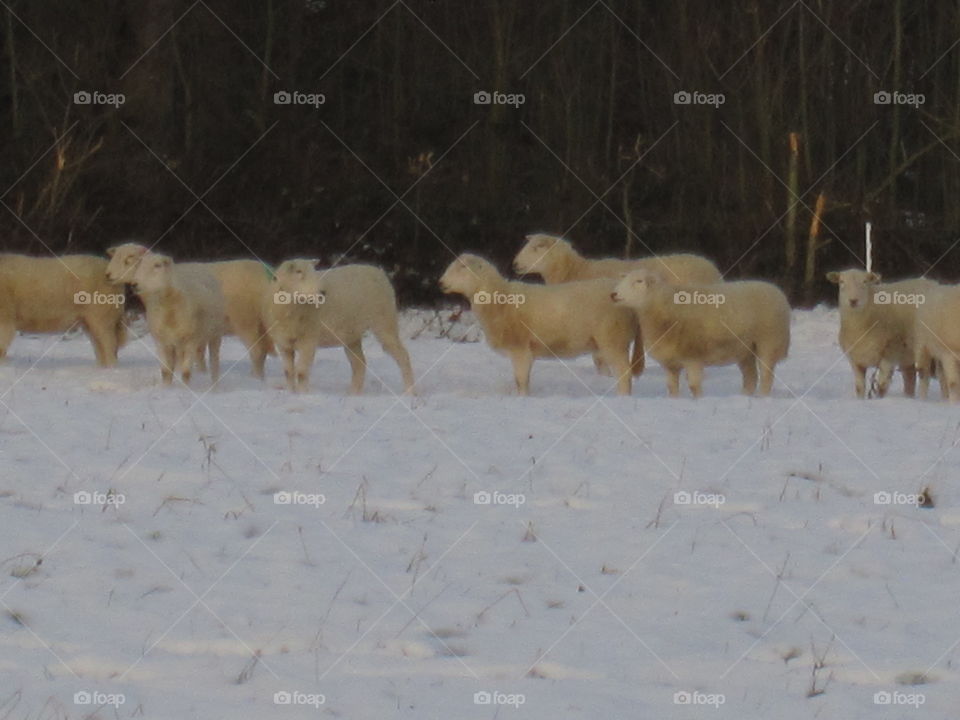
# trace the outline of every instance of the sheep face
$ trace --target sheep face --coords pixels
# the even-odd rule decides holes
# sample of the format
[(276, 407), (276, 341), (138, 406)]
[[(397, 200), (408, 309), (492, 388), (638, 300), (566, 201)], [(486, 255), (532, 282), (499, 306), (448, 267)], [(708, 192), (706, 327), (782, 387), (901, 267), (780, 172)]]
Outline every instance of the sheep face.
[(644, 269), (640, 269), (628, 273), (620, 279), (611, 295), (612, 301), (623, 303), (632, 307), (641, 307), (646, 304), (657, 287), (665, 282), (657, 273)]
[(138, 293), (150, 293), (160, 291), (170, 286), (172, 280), (173, 262), (169, 256), (147, 252), (141, 259), (132, 278), (132, 285)]
[(488, 277), (491, 271), (496, 272), (489, 263), (478, 256), (467, 254), (463, 254), (451, 263), (438, 281), (439, 286), (444, 293), (456, 293), (470, 297), (481, 288), (484, 279)]
[(293, 259), (285, 261), (277, 267), (275, 274), (276, 281), (280, 289), (292, 292), (312, 292), (316, 283), (316, 267), (319, 263), (319, 259)]
[(106, 277), (108, 282), (116, 284), (125, 283), (131, 283), (141, 258), (148, 252), (148, 248), (135, 243), (126, 243), (107, 249), (107, 254), (110, 259), (106, 271)]
[(871, 299), (874, 292), (874, 285), (880, 282), (881, 278), (880, 274), (854, 269), (838, 272), (829, 272), (826, 276), (830, 282), (838, 285), (838, 304), (841, 309), (855, 310), (864, 308), (871, 304)]
[(513, 264), (514, 270), (519, 274), (537, 273), (539, 268), (549, 267), (549, 252), (561, 242), (559, 238), (542, 234), (533, 234), (526, 236), (527, 242), (514, 259)]

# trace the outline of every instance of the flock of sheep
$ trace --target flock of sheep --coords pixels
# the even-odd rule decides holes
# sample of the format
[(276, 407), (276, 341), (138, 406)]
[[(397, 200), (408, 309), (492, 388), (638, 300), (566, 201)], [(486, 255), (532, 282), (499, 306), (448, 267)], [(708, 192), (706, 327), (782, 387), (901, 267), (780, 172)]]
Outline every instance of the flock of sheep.
[[(126, 338), (125, 299), (128, 288), (143, 300), (148, 328), (155, 341), (163, 384), (171, 384), (176, 373), (188, 384), (195, 365), (218, 382), (221, 337), (235, 334), (247, 347), (254, 375), (263, 379), (266, 355), (280, 354), (289, 390), (305, 391), (317, 347), (343, 347), (352, 368), (351, 393), (362, 393), (366, 368), (362, 336), (370, 330), (400, 368), (406, 393), (414, 392), (414, 376), (407, 351), (399, 338), (396, 295), (384, 271), (365, 264), (318, 270), (316, 260), (292, 259), (274, 269), (254, 260), (178, 263), (139, 244), (129, 243), (108, 249), (106, 259), (84, 254), (45, 258), (0, 254), (0, 358), (4, 357), (16, 332), (59, 333), (79, 324), (91, 339), (99, 366), (112, 367)], [(531, 368), (535, 357), (561, 358), (592, 354), (597, 371), (615, 376), (619, 394), (630, 395), (633, 376), (643, 373), (645, 351), (665, 368), (669, 395), (678, 396), (682, 370), (693, 396), (701, 396), (704, 367), (738, 364), (745, 394), (770, 394), (776, 365), (787, 356), (790, 340), (790, 307), (782, 291), (770, 282), (724, 281), (712, 261), (687, 253), (632, 260), (584, 258), (563, 238), (531, 234), (513, 262), (518, 274), (541, 274), (545, 285), (507, 280), (487, 259), (465, 253), (452, 262), (439, 280), (442, 291), (466, 296), (491, 348), (511, 359), (518, 393), (528, 395)], [(943, 396), (960, 402), (960, 288), (921, 278), (882, 285), (876, 273), (848, 270), (826, 276), (839, 286), (840, 343), (854, 371), (856, 395), (866, 396), (866, 370), (877, 367), (876, 393), (884, 396), (896, 368), (903, 372), (905, 393), (913, 396), (918, 372), (924, 398), (932, 375), (939, 377)]]

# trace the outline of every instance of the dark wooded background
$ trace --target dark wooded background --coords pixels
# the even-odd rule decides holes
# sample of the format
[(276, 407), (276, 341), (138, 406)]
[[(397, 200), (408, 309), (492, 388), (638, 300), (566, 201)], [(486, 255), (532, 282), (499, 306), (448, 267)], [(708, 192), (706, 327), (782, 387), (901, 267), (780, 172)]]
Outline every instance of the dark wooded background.
[[(956, 2), (914, 0), (807, 2), (660, 0), (202, 0), (9, 0), (2, 19), (3, 54), (0, 58), (0, 223), (4, 249), (34, 252), (97, 251), (128, 237), (154, 243), (178, 257), (258, 256), (271, 263), (295, 255), (377, 262), (389, 270), (405, 303), (435, 302), (435, 279), (457, 251), (469, 249), (491, 256), (505, 269), (528, 231), (564, 233), (589, 255), (632, 255), (691, 249), (712, 257), (727, 275), (775, 278), (802, 305), (830, 295), (822, 277), (824, 270), (861, 263), (863, 220), (876, 223), (877, 267), (889, 276), (925, 272), (942, 279), (960, 280), (960, 249), (953, 247), (960, 228), (960, 7)], [(524, 94), (520, 108), (473, 104), (476, 90)], [(873, 94), (882, 90), (924, 94), (923, 106), (876, 105)], [(679, 90), (725, 94), (721, 107), (674, 104)], [(122, 107), (74, 104), (75, 91), (125, 94)], [(325, 94), (322, 107), (274, 104), (275, 91)], [(813, 211), (822, 193), (823, 222), (810, 239)]]

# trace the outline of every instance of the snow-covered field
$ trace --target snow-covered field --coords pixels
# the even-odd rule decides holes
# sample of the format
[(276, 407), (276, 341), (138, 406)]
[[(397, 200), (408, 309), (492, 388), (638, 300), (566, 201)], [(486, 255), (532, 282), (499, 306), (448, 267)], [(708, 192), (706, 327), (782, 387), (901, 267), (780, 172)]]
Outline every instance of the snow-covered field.
[[(344, 397), (350, 371), (340, 349), (319, 352), (310, 395), (292, 396), (280, 389), (279, 362), (269, 359), (267, 389), (252, 380), (243, 348), (232, 338), (225, 343), (227, 373), (217, 391), (199, 374), (192, 389), (161, 389), (149, 339), (126, 347), (117, 370), (97, 371), (86, 339), (18, 337), (0, 374), (0, 718), (13, 720), (92, 717), (203, 718), (494, 718), (955, 718), (960, 690), (960, 485), (960, 414), (946, 403), (903, 399), (899, 379), (890, 399), (853, 400), (851, 373), (836, 343), (837, 314), (819, 309), (794, 313), (793, 346), (771, 399), (741, 398), (737, 368), (707, 369), (704, 399), (667, 399), (662, 371), (652, 360), (629, 398), (616, 398), (589, 359), (535, 364), (530, 399), (513, 396), (510, 363), (478, 343), (454, 343), (429, 329), (408, 342), (422, 395), (399, 398), (399, 372), (372, 339), (366, 342), (372, 368), (364, 397)], [(405, 316), (407, 338), (422, 326), (424, 315)], [(932, 508), (910, 504), (926, 488)]]

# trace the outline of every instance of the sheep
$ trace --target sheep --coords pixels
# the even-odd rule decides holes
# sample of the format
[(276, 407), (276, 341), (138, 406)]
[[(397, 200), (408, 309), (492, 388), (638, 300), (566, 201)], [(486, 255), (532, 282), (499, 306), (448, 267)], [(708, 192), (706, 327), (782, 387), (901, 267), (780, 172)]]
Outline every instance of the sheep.
[(17, 331), (40, 333), (62, 333), (79, 324), (91, 340), (98, 366), (111, 368), (117, 363), (117, 350), (125, 344), (126, 330), (123, 322), (124, 296), (105, 282), (106, 261), (96, 256), (78, 255), (45, 258), (3, 253), (0, 257), (0, 358), (4, 358)]
[(209, 268), (194, 264), (176, 265), (169, 256), (148, 252), (141, 256), (132, 279), (133, 288), (144, 302), (148, 327), (157, 346), (161, 364), (161, 378), (164, 385), (171, 385), (174, 371), (179, 371), (184, 384), (189, 384), (193, 365), (197, 357), (205, 348), (209, 351), (211, 379), (215, 386), (219, 378), (219, 353), (222, 335), (226, 332), (225, 302), (218, 281)]
[(920, 397), (927, 399), (930, 375), (935, 367), (940, 384), (942, 397), (955, 403), (960, 401), (960, 324), (957, 319), (960, 308), (960, 286), (943, 286), (927, 291), (924, 296), (925, 302), (919, 306), (916, 312), (915, 339), (915, 362), (920, 379)]
[[(177, 267), (198, 266), (208, 267), (218, 279), (226, 306), (227, 328), (226, 334), (236, 335), (248, 350), (254, 376), (263, 380), (265, 359), (268, 354), (275, 354), (263, 317), (261, 300), (271, 280), (272, 274), (270, 268), (255, 260), (229, 260), (206, 263), (180, 263)], [(110, 260), (107, 269), (107, 277), (109, 281), (117, 284), (130, 282), (142, 257), (149, 250), (145, 246), (134, 243), (127, 243), (107, 249)], [(202, 351), (197, 360), (201, 370), (205, 369)]]
[(393, 287), (382, 269), (369, 265), (355, 264), (317, 271), (318, 260), (300, 258), (285, 261), (277, 268), (274, 280), (263, 299), (270, 335), (283, 361), (287, 388), (295, 393), (308, 390), (310, 372), (317, 347), (343, 347), (351, 367), (350, 394), (362, 394), (366, 370), (366, 363), (362, 347), (362, 337), (369, 329), (400, 368), (406, 394), (414, 393), (414, 377), (408, 353), (399, 336), (397, 305)]
[(671, 397), (679, 396), (680, 371), (685, 369), (691, 394), (695, 397), (701, 396), (703, 367), (737, 363), (742, 375), (742, 392), (752, 396), (757, 390), (757, 364), (760, 364), (760, 395), (768, 396), (772, 390), (775, 365), (788, 355), (790, 337), (790, 306), (782, 291), (770, 283), (758, 281), (739, 281), (706, 285), (671, 285), (658, 273), (647, 269), (633, 270), (617, 284), (612, 299), (636, 310), (646, 336), (656, 339), (649, 351), (666, 370), (668, 392)]
[(880, 285), (881, 275), (856, 269), (848, 270), (827, 273), (827, 279), (838, 286), (840, 318), (839, 342), (854, 372), (856, 397), (862, 398), (866, 396), (865, 376), (867, 368), (878, 367), (876, 387), (879, 398), (886, 396), (895, 368), (899, 368), (903, 376), (905, 396), (913, 397), (915, 393), (916, 369), (915, 328), (917, 307), (925, 301), (925, 295), (939, 286), (936, 282), (925, 278), (918, 278)]
[(467, 297), (491, 348), (511, 358), (517, 392), (528, 396), (531, 367), (536, 357), (571, 357), (594, 352), (615, 371), (619, 395), (630, 395), (632, 376), (637, 370), (629, 357), (629, 347), (638, 330), (638, 323), (631, 310), (616, 307), (611, 300), (612, 280), (603, 278), (552, 285), (544, 285), (507, 281), (489, 261), (473, 254), (463, 254), (451, 263), (438, 282), (444, 293), (457, 293)]
[(697, 285), (721, 282), (721, 274), (715, 265), (708, 259), (692, 254), (672, 254), (633, 260), (624, 260), (615, 258), (589, 259), (579, 254), (568, 241), (558, 237), (542, 234), (526, 235), (526, 243), (516, 256), (513, 263), (515, 271), (521, 274), (540, 274), (547, 284), (601, 278), (619, 279), (626, 273), (638, 269), (646, 269), (658, 272), (671, 283)]
[[(576, 251), (570, 242), (558, 237), (544, 234), (526, 235), (526, 243), (513, 260), (514, 269), (519, 275), (540, 274), (547, 284), (599, 278), (619, 279), (628, 272), (642, 268), (658, 272), (671, 283), (696, 285), (718, 283), (722, 278), (720, 272), (711, 260), (692, 254), (673, 254), (633, 260), (624, 260), (615, 258), (593, 259), (585, 258)], [(634, 364), (642, 374), (644, 353), (642, 334), (637, 336), (634, 351)], [(595, 359), (598, 370), (603, 371), (602, 363)]]

